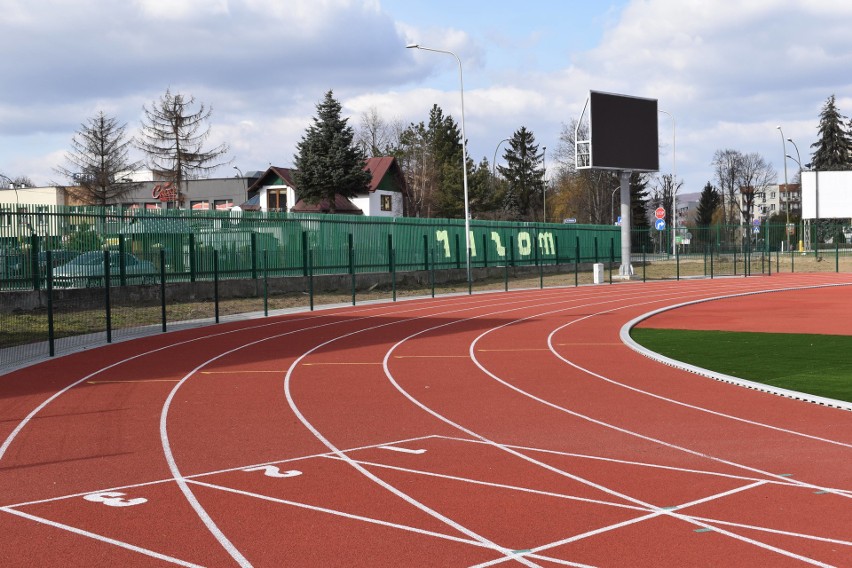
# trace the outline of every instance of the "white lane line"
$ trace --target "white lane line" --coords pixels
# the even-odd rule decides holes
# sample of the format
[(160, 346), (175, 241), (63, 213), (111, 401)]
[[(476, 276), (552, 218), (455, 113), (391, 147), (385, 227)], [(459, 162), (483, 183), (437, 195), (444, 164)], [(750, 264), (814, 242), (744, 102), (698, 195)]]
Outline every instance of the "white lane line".
[(381, 479), (355, 461), (339, 449), (318, 430), (303, 414), (294, 400), (291, 387), (293, 371), (301, 362), (306, 357), (317, 350), (338, 340), (363, 332), (382, 328), (412, 320), (399, 320), (364, 329), (337, 337), (322, 343), (305, 352), (296, 359), (289, 368), (285, 377), (284, 386), (285, 395), (292, 411), (308, 430), (333, 453), (367, 478), (397, 496), (401, 499), (460, 532), (507, 557), (512, 558), (528, 566), (536, 566), (535, 564), (520, 557), (511, 550), (498, 545), (410, 496), (397, 488)]
[[(494, 482), (490, 482), (464, 477), (438, 473), (425, 470), (419, 470), (364, 460), (355, 460), (366, 467), (374, 467), (429, 477), (433, 477), (475, 485), (520, 492), (586, 503), (645, 512), (650, 510), (648, 508), (634, 505), (581, 497), (548, 491)], [(329, 455), (327, 459), (341, 459), (336, 456)]]
[[(5, 505), (0, 506), (5, 507), (16, 508), (82, 497), (87, 495), (109, 491), (119, 491), (174, 482), (174, 478), (168, 478), (114, 487), (97, 489), (49, 498)], [(301, 456), (256, 464), (252, 464), (205, 472), (184, 476), (185, 479), (193, 479), (240, 471), (249, 468), (289, 463), (332, 456), (332, 454), (326, 452), (311, 455)], [(435, 435), (429, 435), (394, 441), (390, 444), (408, 443), (439, 437)], [(347, 452), (351, 452), (375, 448), (388, 442), (383, 443), (356, 447), (345, 450)]]
[[(658, 508), (648, 503), (574, 475), (534, 459), (474, 432), (432, 409), (421, 402), (404, 389), (395, 379), (388, 366), (388, 362), (394, 352), (399, 346), (413, 338), (433, 330), (460, 323), (477, 318), (470, 318), (450, 322), (417, 332), (399, 341), (388, 350), (385, 356), (383, 365), (387, 378), (396, 389), (413, 403), (428, 413), (457, 429), (518, 457), (559, 474), (599, 489), (605, 492), (641, 505), (653, 510), (659, 510), (661, 514), (674, 516), (705, 528), (712, 528), (682, 515)], [(652, 440), (658, 443), (662, 442), (584, 416), (560, 407), (524, 391), (500, 379), (479, 364), (475, 357), (474, 350), (475, 340), (470, 346), (469, 350), (471, 358), (484, 372), (495, 380), (524, 395), (545, 404), (609, 428), (644, 439)], [(817, 561), (798, 556), (793, 553), (743, 537), (720, 530), (719, 531), (733, 537), (777, 553), (820, 565)], [(699, 455), (704, 455), (690, 450), (683, 450)], [(565, 309), (546, 313), (554, 313)], [(663, 301), (665, 298), (656, 301)], [(665, 445), (676, 447), (670, 444)]]
[(192, 568), (203, 568), (202, 566), (188, 562), (131, 544), (101, 535), (72, 526), (45, 519), (31, 514), (5, 507), (2, 507), (1, 511), (24, 518), (28, 520), (60, 529), (95, 540), (122, 548), (180, 566)]
[(405, 531), (429, 536), (460, 543), (486, 548), (492, 548), (475, 539), (464, 538), (457, 536), (428, 530), (365, 516), (305, 503), (274, 497), (253, 492), (229, 487), (196, 480), (192, 480), (190, 483), (216, 490), (240, 495), (265, 501), (323, 513), (361, 522), (389, 527)]
[[(659, 511), (645, 515), (582, 533), (566, 539), (531, 549), (531, 556), (535, 556), (539, 553), (569, 543), (616, 530), (639, 523), (656, 518), (666, 513)], [(508, 560), (502, 558), (475, 565), (469, 568), (483, 568), (504, 563)]]
[(402, 453), (413, 454), (418, 455), (426, 453), (427, 449), (411, 449), (393, 446), (385, 445), (383, 446), (379, 446), (378, 449), (380, 449)]
[[(557, 455), (597, 461), (608, 462), (655, 469), (733, 479), (744, 481), (763, 481), (768, 484), (801, 488), (801, 484), (794, 483), (790, 478), (781, 475), (779, 479), (769, 479), (737, 475), (713, 471), (678, 467), (599, 456), (587, 455), (535, 447), (512, 444), (504, 444), (508, 447), (523, 451)], [(479, 440), (446, 436), (437, 436), (441, 438), (479, 444), (488, 444)], [(849, 490), (831, 488), (829, 493), (850, 493)]]
[[(712, 520), (705, 520), (677, 513), (672, 513), (671, 516), (690, 523), (700, 525), (702, 529), (719, 533), (734, 538), (770, 551), (778, 553), (812, 565), (827, 568), (832, 568), (831, 565), (790, 552), (780, 548), (733, 533), (715, 526)], [(663, 510), (624, 522), (612, 525), (570, 537), (531, 549), (533, 553), (538, 553), (594, 536), (620, 529), (626, 526), (649, 520), (666, 514)], [(758, 482), (713, 495), (678, 506), (674, 509), (684, 508), (719, 499), (763, 485), (763, 482)], [(492, 566), (503, 563), (505, 559), (501, 559), (478, 565), (479, 566)]]

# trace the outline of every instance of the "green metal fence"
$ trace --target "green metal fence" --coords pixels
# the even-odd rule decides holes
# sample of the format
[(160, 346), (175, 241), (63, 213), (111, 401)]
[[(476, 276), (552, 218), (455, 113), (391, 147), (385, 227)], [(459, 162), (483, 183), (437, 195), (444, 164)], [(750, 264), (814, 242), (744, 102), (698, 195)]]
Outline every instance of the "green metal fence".
[[(472, 279), (467, 279), (463, 220), (355, 217), (351, 216), (139, 210), (112, 208), (0, 208), (0, 370), (34, 359), (145, 334), (163, 332), (249, 313), (263, 314), (282, 309), (313, 309), (315, 305), (349, 303), (378, 299), (537, 287), (574, 286), (593, 283), (592, 263), (608, 264), (607, 283), (612, 283), (620, 265), (620, 227), (471, 221), (469, 237)], [(732, 276), (768, 276), (780, 272), (825, 271), (852, 272), (852, 251), (842, 237), (844, 227), (822, 227), (821, 234), (804, 235), (781, 226), (723, 227), (669, 231), (633, 231), (631, 262), (636, 280)]]
[[(4, 207), (0, 207), (0, 290), (43, 289), (51, 267), (60, 286), (103, 286), (104, 267), (92, 253), (109, 249), (113, 254), (112, 277), (118, 285), (149, 283), (159, 278), (162, 251), (168, 282), (211, 280), (214, 250), (219, 254), (220, 276), (224, 278), (256, 278), (263, 254), (271, 276), (306, 276), (309, 252), (313, 250), (316, 274), (389, 271), (392, 254), (398, 271), (426, 269), (432, 261), (440, 269), (466, 266), (464, 223), (460, 220), (358, 217), (353, 216), (210, 212), (81, 207)], [(620, 252), (620, 232), (613, 227), (470, 221), (470, 255), (472, 267), (537, 265), (595, 261), (609, 257), (611, 247)], [(47, 267), (47, 251), (53, 251), (52, 266)]]

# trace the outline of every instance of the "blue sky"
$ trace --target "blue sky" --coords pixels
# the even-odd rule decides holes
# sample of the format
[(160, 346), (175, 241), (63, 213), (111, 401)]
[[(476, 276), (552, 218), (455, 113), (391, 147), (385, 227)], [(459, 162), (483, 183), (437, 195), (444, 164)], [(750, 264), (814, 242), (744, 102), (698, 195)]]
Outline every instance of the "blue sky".
[(560, 131), (579, 114), (590, 89), (654, 98), (676, 118), (676, 153), (672, 153), (672, 121), (660, 114), (661, 166), (665, 174), (676, 168), (684, 193), (697, 192), (714, 177), (711, 165), (714, 151), (727, 148), (761, 154), (783, 175), (783, 152), (778, 125), (796, 141), (805, 163), (817, 134), (818, 114), (827, 97), (835, 93), (841, 114), (852, 115), (852, 4), (845, 0), (712, 0), (623, 0), (619, 2), (456, 0), (126, 0), (4, 0), (0, 24), (0, 150), (0, 174), (29, 177), (38, 185), (67, 182), (55, 173), (78, 126), (101, 110), (127, 124), (130, 135), (138, 129), (143, 109), (169, 89), (192, 96), (213, 108), (211, 143), (229, 142), (231, 163), (216, 174), (230, 176), (234, 164), (244, 171), (290, 165), (298, 142), (325, 91), (332, 88), (354, 126), (373, 107), (386, 119), (408, 123), (426, 120), (432, 103), (460, 120), (457, 64), (450, 56), (404, 49), (409, 41), (457, 53), (463, 62), (465, 86), (465, 119), (470, 157), (491, 160), (498, 143), (524, 125), (548, 149), (548, 170), (557, 166)]

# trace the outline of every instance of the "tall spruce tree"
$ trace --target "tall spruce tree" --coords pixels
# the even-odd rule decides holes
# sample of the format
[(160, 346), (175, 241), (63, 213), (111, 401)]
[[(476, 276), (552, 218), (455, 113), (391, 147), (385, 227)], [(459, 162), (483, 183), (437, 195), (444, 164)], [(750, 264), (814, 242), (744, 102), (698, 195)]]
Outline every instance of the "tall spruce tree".
[(646, 230), (650, 229), (650, 224), (648, 216), (648, 203), (650, 198), (650, 194), (648, 188), (648, 181), (647, 176), (637, 172), (632, 172), (630, 178), (629, 184), (631, 201), (631, 230)]
[(195, 98), (191, 96), (187, 97), (179, 93), (173, 94), (168, 88), (164, 95), (149, 108), (143, 106), (144, 116), (140, 137), (136, 141), (138, 147), (148, 155), (149, 167), (174, 185), (177, 193), (176, 201), (183, 204), (187, 180), (201, 177), (227, 162), (220, 159), (230, 150), (225, 142), (211, 149), (204, 149), (211, 130), (207, 124), (213, 110), (202, 103), (197, 110), (193, 110)]
[[(463, 155), (461, 133), (458, 125), (452, 117), (444, 114), (440, 107), (434, 104), (430, 112), (428, 127), (428, 135), (437, 175), (433, 199), (435, 216), (450, 218), (464, 218), (464, 190), (462, 164)], [(470, 172), (471, 167), (469, 162), (466, 166)]]
[(117, 203), (121, 198), (137, 189), (140, 184), (125, 182), (122, 177), (139, 168), (141, 163), (129, 159), (129, 151), (132, 141), (125, 138), (126, 124), (119, 124), (116, 118), (108, 116), (102, 111), (82, 125), (72, 138), (70, 151), (65, 154), (66, 165), (56, 168), (56, 172), (66, 177), (72, 184), (65, 190), (83, 204), (104, 206)]
[(819, 139), (810, 146), (814, 149), (812, 160), (812, 168), (816, 170), (847, 170), (851, 168), (850, 159), (852, 159), (852, 140), (845, 124), (846, 117), (840, 114), (836, 106), (835, 95), (831, 95), (827, 100), (820, 113), (820, 120), (818, 128)]
[(514, 133), (503, 155), (506, 166), (498, 166), (499, 171), (507, 183), (506, 197), (509, 201), (504, 207), (507, 213), (514, 214), (516, 220), (534, 220), (543, 203), (544, 179), (543, 153), (539, 153), (539, 145), (535, 143), (534, 134), (523, 126)]
[(368, 190), (372, 175), (364, 169), (366, 157), (354, 142), (354, 129), (348, 125), (348, 119), (341, 116), (342, 105), (333, 97), (333, 91), (329, 90), (325, 95), (323, 101), (316, 105), (317, 113), (297, 146), (298, 153), (294, 157), (295, 168), (294, 179), (300, 198), (311, 204), (327, 202), (329, 206), (329, 212), (334, 213), (336, 194), (349, 198)]
[(699, 198), (699, 202), (696, 210), (695, 223), (697, 227), (708, 227), (712, 225), (714, 216), (721, 204), (721, 196), (714, 186), (708, 181), (702, 191)]

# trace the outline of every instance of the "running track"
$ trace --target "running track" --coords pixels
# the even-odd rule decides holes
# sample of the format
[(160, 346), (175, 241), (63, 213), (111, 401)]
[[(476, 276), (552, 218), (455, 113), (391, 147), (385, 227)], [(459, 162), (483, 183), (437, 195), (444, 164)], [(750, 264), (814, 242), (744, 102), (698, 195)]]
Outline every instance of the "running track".
[[(0, 563), (5, 566), (735, 566), (852, 566), (852, 412), (791, 399), (712, 380), (659, 363), (620, 342), (621, 326), (645, 313), (690, 301), (754, 292), (852, 283), (849, 275), (798, 275), (610, 285), (428, 299), (318, 311), (158, 335), (55, 359), (0, 377)], [(752, 313), (769, 321), (783, 318), (783, 293), (745, 296), (734, 301), (779, 302)], [(851, 286), (794, 291), (800, 302), (829, 291), (850, 305)]]

